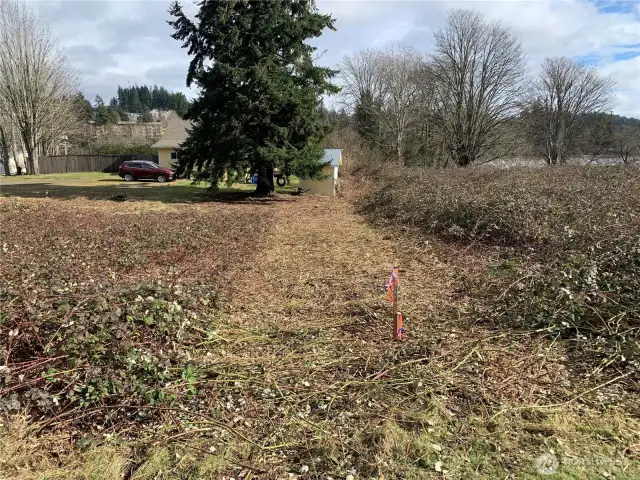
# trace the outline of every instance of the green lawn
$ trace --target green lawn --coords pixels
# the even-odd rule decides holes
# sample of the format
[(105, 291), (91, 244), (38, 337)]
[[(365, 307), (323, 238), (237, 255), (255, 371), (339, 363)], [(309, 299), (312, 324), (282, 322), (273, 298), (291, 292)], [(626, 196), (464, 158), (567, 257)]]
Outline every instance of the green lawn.
[(72, 173), (63, 173), (34, 175), (27, 175), (4, 177), (0, 177), (0, 184), (26, 183), (35, 181), (46, 180), (82, 181), (83, 182), (98, 181), (106, 179), (119, 178), (117, 174), (110, 174), (99, 172), (76, 172)]
[[(240, 183), (236, 183), (229, 187), (225, 184), (221, 183), (217, 192), (210, 191), (207, 184), (203, 183), (194, 186), (190, 180), (178, 180), (174, 182), (162, 184), (150, 181), (139, 181), (128, 183), (115, 174), (96, 173), (92, 172), (84, 173), (53, 174), (30, 176), (0, 177), (0, 195), (6, 197), (41, 198), (45, 197), (71, 199), (81, 197), (91, 199), (108, 199), (112, 196), (126, 194), (128, 200), (144, 200), (177, 203), (194, 202), (223, 199), (240, 198), (254, 191), (256, 185)], [(282, 188), (276, 187), (276, 192), (285, 194), (294, 191), (298, 179), (293, 179), (291, 185)]]

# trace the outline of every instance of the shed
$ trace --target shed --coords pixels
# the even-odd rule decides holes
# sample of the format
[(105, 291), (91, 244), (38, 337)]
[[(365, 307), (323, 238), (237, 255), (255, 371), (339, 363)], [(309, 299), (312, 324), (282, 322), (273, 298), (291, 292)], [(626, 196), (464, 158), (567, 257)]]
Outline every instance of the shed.
[(188, 136), (187, 129), (191, 126), (190, 122), (184, 120), (178, 117), (173, 117), (168, 119), (166, 127), (161, 137), (151, 148), (158, 150), (159, 164), (162, 167), (171, 167), (172, 163), (176, 163), (181, 146)]
[(325, 165), (322, 172), (325, 178), (321, 180), (300, 179), (300, 187), (309, 191), (306, 193), (313, 194), (335, 196), (338, 186), (338, 171), (340, 166), (342, 166), (342, 149), (325, 149), (322, 161)]

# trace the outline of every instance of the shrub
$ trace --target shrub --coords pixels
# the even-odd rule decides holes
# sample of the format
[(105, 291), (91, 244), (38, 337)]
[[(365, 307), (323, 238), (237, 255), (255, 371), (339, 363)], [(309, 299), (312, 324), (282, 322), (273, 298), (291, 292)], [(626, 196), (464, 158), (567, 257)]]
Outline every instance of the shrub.
[[(2, 358), (13, 367), (0, 370), (0, 410), (18, 410), (26, 406), (33, 407), (32, 414), (42, 415), (63, 405), (67, 409), (77, 406), (131, 405), (171, 403), (178, 397), (183, 400), (196, 393), (195, 380), (206, 375), (192, 361), (192, 346), (206, 338), (210, 323), (195, 314), (199, 302), (213, 305), (216, 296), (195, 287), (165, 287), (157, 285), (128, 288), (106, 294), (95, 294), (78, 299), (72, 294), (53, 300), (47, 297), (39, 298), (18, 317), (10, 307), (0, 314), (0, 336), (9, 340)], [(19, 292), (2, 291), (2, 302), (8, 306), (20, 299)], [(39, 367), (44, 364), (49, 365), (44, 373)]]
[(567, 167), (548, 169), (500, 169), (484, 168), (434, 171), (411, 169), (380, 171), (361, 201), (361, 209), (374, 223), (391, 226), (405, 225), (423, 234), (434, 234), (448, 241), (489, 246), (497, 250), (503, 261), (492, 268), (476, 287), (476, 314), (505, 326), (532, 329), (543, 329), (580, 341), (584, 351), (596, 359), (604, 355), (612, 362), (639, 362), (640, 301), (636, 293), (640, 288), (640, 173), (638, 169), (619, 167)]
[(384, 170), (376, 180), (376, 184), (362, 200), (361, 209), (377, 222), (409, 225), (427, 233), (436, 234), (451, 239), (503, 246), (539, 248), (546, 245), (562, 248), (582, 247), (597, 235), (612, 234), (611, 227), (623, 229), (640, 214), (640, 201), (636, 201), (633, 194), (639, 191), (640, 170), (613, 167), (569, 167), (552, 169), (469, 169), (447, 170), (403, 169)]
[(0, 253), (0, 412), (21, 410), (36, 420), (60, 417), (66, 422), (76, 419), (69, 413), (81, 410), (80, 421), (93, 422), (146, 419), (163, 412), (158, 405), (197, 412), (203, 408), (199, 402), (211, 393), (204, 386), (211, 375), (211, 356), (219, 339), (213, 332), (222, 322), (217, 314), (224, 273), (249, 255), (271, 220), (258, 209), (240, 212), (235, 206), (172, 207), (169, 222), (166, 208), (132, 201), (124, 204), (98, 200), (83, 202), (49, 199), (30, 201), (7, 199), (0, 203), (1, 224), (12, 226), (3, 231)]

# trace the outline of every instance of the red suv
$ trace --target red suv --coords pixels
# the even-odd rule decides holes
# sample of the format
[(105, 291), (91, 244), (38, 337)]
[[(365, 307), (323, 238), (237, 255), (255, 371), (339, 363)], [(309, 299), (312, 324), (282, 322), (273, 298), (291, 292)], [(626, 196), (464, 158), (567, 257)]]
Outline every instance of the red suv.
[(175, 171), (171, 169), (161, 167), (155, 163), (147, 161), (126, 161), (119, 168), (119, 176), (126, 181), (132, 181), (142, 179), (152, 179), (162, 183), (167, 181), (171, 181), (175, 179)]

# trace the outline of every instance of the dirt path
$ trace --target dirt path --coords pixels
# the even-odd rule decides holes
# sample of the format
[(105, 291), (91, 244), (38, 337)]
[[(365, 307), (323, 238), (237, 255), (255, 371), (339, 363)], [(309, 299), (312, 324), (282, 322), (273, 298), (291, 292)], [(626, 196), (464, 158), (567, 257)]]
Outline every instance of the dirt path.
[[(274, 231), (266, 240), (251, 265), (246, 265), (235, 281), (233, 303), (235, 320), (242, 324), (253, 325), (257, 322), (265, 322), (279, 329), (317, 328), (323, 329), (362, 323), (377, 342), (391, 335), (389, 304), (385, 301), (382, 287), (394, 263), (400, 259), (396, 245), (366, 223), (346, 200), (337, 198), (304, 197), (278, 204), (274, 213), (277, 219)], [(446, 276), (444, 267), (434, 257), (429, 258), (428, 249), (421, 260), (402, 265), (402, 279), (401, 296), (405, 299), (414, 297), (412, 301), (401, 306), (406, 315), (422, 323), (434, 310), (434, 306), (443, 295), (442, 283)], [(411, 294), (420, 291), (419, 301)]]
[[(436, 242), (432, 243), (395, 235), (394, 239), (367, 224), (345, 199), (304, 197), (271, 204), (277, 221), (270, 233), (262, 239), (251, 262), (235, 270), (226, 319), (229, 329), (224, 363), (229, 373), (248, 380), (232, 393), (243, 398), (243, 410), (252, 425), (241, 432), (264, 448), (252, 459), (275, 477), (308, 466), (312, 478), (343, 478), (354, 470), (363, 478), (383, 472), (391, 478), (442, 478), (436, 471), (442, 463), (452, 469), (449, 478), (504, 478), (502, 455), (518, 459), (526, 451), (525, 471), (534, 473), (535, 443), (528, 433), (501, 443), (506, 450), (489, 452), (475, 442), (478, 436), (505, 436), (524, 420), (505, 414), (497, 428), (491, 417), (505, 406), (548, 403), (546, 385), (566, 382), (566, 370), (547, 366), (545, 356), (561, 354), (557, 346), (537, 337), (510, 337), (508, 332), (493, 331), (464, 319), (468, 301), (460, 265), (473, 253), (476, 267), (466, 267), (466, 273), (483, 266), (479, 253)], [(381, 287), (396, 260), (401, 265), (401, 308), (407, 319), (408, 339), (402, 343), (391, 341), (391, 311)], [(532, 385), (530, 378), (544, 379)]]
[[(278, 454), (286, 456), (290, 472), (311, 464), (321, 479), (330, 474), (342, 479), (351, 469), (377, 471), (376, 458), (393, 460), (396, 454), (367, 438), (378, 431), (384, 439), (391, 427), (390, 442), (394, 442), (395, 420), (411, 424), (437, 418), (439, 413), (430, 413), (426, 375), (430, 368), (425, 360), (434, 350), (439, 337), (429, 335), (452, 282), (453, 272), (432, 253), (429, 245), (420, 245), (420, 255), (400, 257), (394, 242), (366, 223), (346, 200), (337, 198), (305, 197), (273, 203), (272, 209), (277, 221), (273, 229), (256, 248), (253, 260), (231, 272), (232, 285), (226, 313), (228, 328), (223, 362), (229, 373), (248, 380), (261, 394), (247, 394), (247, 386), (238, 387), (232, 395), (243, 397), (243, 408), (252, 426), (243, 433), (268, 449), (285, 444)], [(401, 261), (401, 298), (406, 300), (402, 310), (408, 318), (409, 341), (392, 342), (391, 310), (382, 287), (396, 259)], [(261, 465), (270, 464), (269, 456), (263, 452), (254, 460)], [(395, 369), (406, 361), (410, 368)]]

